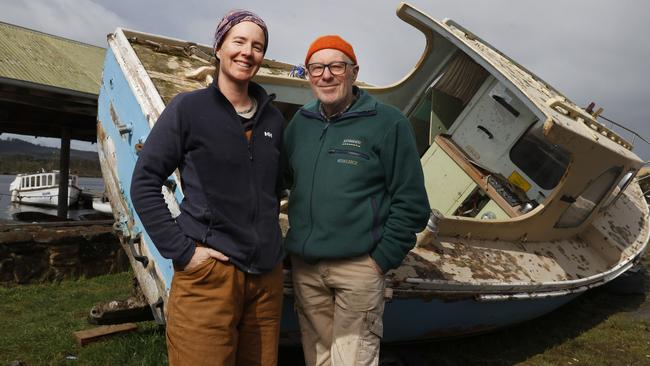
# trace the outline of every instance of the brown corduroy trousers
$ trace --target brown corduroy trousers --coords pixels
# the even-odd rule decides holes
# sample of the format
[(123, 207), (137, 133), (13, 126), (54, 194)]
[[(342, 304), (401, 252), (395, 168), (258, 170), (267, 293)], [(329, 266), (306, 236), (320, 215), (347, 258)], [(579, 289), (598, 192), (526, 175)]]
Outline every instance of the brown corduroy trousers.
[(246, 274), (230, 263), (211, 259), (187, 271), (176, 271), (172, 281), (167, 309), (167, 328), (166, 332), (169, 362), (170, 366), (187, 365), (197, 366), (204, 365), (248, 365), (272, 366), (277, 364), (279, 332), (283, 293), (282, 264), (278, 265), (273, 271), (263, 274)]

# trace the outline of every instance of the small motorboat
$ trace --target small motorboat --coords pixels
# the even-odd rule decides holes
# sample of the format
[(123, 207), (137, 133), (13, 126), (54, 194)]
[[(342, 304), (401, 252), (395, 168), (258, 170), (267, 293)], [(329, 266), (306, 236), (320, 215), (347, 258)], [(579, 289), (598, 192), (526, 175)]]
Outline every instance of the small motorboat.
[[(42, 172), (30, 174), (19, 174), (10, 185), (11, 202), (39, 206), (46, 206), (57, 207), (58, 203), (60, 175), (58, 171), (47, 172), (43, 171)], [(76, 204), (78, 200), (81, 190), (78, 185), (78, 177), (70, 174), (68, 184), (68, 206)]]

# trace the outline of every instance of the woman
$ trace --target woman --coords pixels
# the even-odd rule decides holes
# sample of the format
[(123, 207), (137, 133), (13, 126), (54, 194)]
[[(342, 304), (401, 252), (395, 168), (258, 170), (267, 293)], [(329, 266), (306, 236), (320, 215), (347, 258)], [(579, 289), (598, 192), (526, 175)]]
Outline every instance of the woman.
[[(263, 88), (250, 81), (259, 69), (268, 45), (268, 31), (263, 20), (252, 12), (237, 10), (224, 15), (215, 32), (214, 53), (217, 59), (217, 79), (207, 88), (177, 95), (164, 110), (151, 132), (139, 156), (133, 176), (131, 191), (133, 204), (147, 232), (162, 255), (173, 260), (175, 270), (167, 306), (167, 346), (170, 365), (276, 365), (282, 299), (281, 236), (278, 221), (277, 187), (283, 118)], [(184, 195), (179, 216), (173, 219), (161, 194), (162, 184), (178, 167)]]

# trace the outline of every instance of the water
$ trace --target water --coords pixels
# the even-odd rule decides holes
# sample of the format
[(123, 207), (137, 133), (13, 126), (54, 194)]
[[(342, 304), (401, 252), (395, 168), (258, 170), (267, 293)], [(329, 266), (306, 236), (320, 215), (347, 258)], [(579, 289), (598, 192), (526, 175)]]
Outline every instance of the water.
[[(34, 212), (40, 212), (52, 215), (57, 215), (57, 208), (41, 207), (11, 203), (11, 199), (9, 189), (10, 184), (14, 179), (15, 175), (0, 175), (0, 220), (13, 220), (12, 214), (25, 211)], [(83, 193), (89, 193), (95, 196), (100, 196), (104, 191), (104, 186), (102, 178), (88, 178), (80, 177), (78, 182)], [(98, 212), (91, 209), (77, 209), (72, 206), (69, 210), (68, 217), (72, 219), (77, 219), (81, 215)]]

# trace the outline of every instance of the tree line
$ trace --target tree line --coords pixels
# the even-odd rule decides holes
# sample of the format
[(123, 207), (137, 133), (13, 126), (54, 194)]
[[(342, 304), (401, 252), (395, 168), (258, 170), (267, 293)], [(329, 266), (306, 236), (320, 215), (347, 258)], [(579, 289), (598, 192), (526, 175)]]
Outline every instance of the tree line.
[[(33, 173), (38, 172), (42, 169), (46, 171), (55, 170), (59, 170), (60, 164), (59, 154), (54, 154), (47, 157), (36, 157), (24, 154), (0, 154), (0, 174), (7, 175), (13, 175), (21, 173)], [(70, 172), (79, 176), (90, 177), (102, 177), (99, 160), (77, 159), (71, 158), (70, 163)]]

